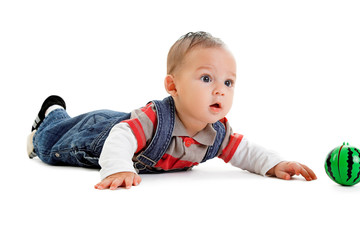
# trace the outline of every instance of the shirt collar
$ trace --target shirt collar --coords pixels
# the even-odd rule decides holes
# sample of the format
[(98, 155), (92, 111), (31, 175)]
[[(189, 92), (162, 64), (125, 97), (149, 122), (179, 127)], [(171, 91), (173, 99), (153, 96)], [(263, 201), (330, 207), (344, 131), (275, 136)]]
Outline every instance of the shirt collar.
[[(212, 146), (215, 141), (216, 135), (217, 134), (215, 129), (213, 128), (212, 124), (207, 124), (207, 125), (204, 129), (199, 132), (194, 136), (192, 138), (201, 144), (204, 145), (210, 146), (211, 144)], [(179, 119), (177, 114), (175, 114), (175, 121), (173, 133), (172, 135), (175, 136), (188, 136), (187, 132), (183, 124), (180, 119)]]

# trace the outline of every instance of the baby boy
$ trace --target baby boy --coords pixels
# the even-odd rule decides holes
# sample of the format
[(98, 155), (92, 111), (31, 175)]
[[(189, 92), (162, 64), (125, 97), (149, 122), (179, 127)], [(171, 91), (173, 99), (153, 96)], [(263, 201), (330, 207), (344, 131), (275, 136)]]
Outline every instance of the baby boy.
[(50, 96), (44, 102), (32, 127), (32, 132), (28, 139), (28, 153), (30, 158), (37, 156), (43, 161), (52, 165), (64, 165), (100, 168), (101, 181), (95, 185), (96, 189), (115, 189), (119, 187), (129, 188), (138, 185), (141, 181), (139, 174), (173, 172), (187, 170), (216, 156), (237, 167), (258, 174), (272, 176), (288, 180), (294, 175), (301, 175), (308, 181), (315, 180), (316, 176), (312, 170), (303, 164), (285, 161), (276, 154), (248, 141), (244, 136), (233, 132), (225, 116), (231, 109), (236, 81), (236, 65), (234, 57), (222, 41), (205, 32), (190, 32), (175, 42), (168, 53), (167, 72), (164, 83), (169, 96), (162, 100), (151, 101), (145, 106), (128, 113), (105, 110), (95, 111), (71, 118), (67, 113), (65, 101), (59, 96)]

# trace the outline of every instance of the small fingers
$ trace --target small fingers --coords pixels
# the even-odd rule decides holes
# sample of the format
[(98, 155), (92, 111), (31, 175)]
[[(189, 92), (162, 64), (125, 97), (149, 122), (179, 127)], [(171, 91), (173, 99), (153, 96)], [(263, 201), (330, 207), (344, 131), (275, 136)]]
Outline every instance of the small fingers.
[(311, 181), (312, 180), (308, 172), (302, 167), (301, 166), (300, 173), (307, 181)]
[(291, 178), (290, 174), (286, 173), (288, 172), (282, 171), (280, 171), (275, 175), (279, 178), (285, 180), (290, 180)]
[(113, 182), (109, 179), (105, 179), (103, 180), (97, 184), (95, 185), (95, 189), (99, 189), (100, 190), (108, 188), (111, 184)]
[(121, 184), (122, 186), (123, 180), (124, 179), (119, 178), (115, 178), (112, 182), (112, 184), (110, 186), (110, 190), (114, 190), (117, 189)]
[(304, 169), (306, 170), (309, 175), (311, 179), (309, 180), (316, 180), (317, 178), (316, 174), (308, 167), (305, 165), (303, 165), (301, 164)]
[(132, 176), (130, 177), (126, 177), (124, 181), (124, 184), (126, 189), (130, 189), (132, 185), (134, 177)]
[(301, 175), (308, 181), (314, 180), (317, 179), (317, 178), (314, 172), (309, 168), (305, 165), (301, 164), (297, 162), (280, 162), (275, 168), (275, 173), (276, 177), (286, 180), (290, 180), (293, 175)]
[(133, 185), (135, 186), (139, 185), (141, 181), (141, 177), (138, 175), (136, 173), (133, 181)]
[(289, 166), (294, 172), (294, 174), (299, 175), (301, 174), (307, 181), (315, 180), (316, 178), (316, 176), (312, 170), (305, 165), (295, 162), (291, 162), (290, 164), (289, 162)]
[(118, 188), (119, 187), (125, 187), (126, 189), (130, 189), (132, 185), (133, 186), (137, 186), (141, 181), (141, 177), (138, 175), (133, 173), (127, 172), (120, 172), (122, 173), (117, 173), (110, 176), (106, 178), (99, 183), (94, 186), (95, 188), (100, 190), (109, 188), (110, 190), (114, 190)]

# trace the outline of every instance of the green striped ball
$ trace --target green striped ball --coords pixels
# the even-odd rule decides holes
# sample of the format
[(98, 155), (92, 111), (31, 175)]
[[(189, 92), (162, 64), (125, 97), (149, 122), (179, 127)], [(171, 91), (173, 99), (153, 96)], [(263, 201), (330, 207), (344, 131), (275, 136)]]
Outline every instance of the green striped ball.
[(331, 151), (327, 156), (325, 163), (325, 169), (328, 176), (334, 181), (339, 184), (347, 186), (351, 186), (357, 184), (360, 180), (360, 151), (356, 148), (344, 143), (343, 145), (336, 148)]

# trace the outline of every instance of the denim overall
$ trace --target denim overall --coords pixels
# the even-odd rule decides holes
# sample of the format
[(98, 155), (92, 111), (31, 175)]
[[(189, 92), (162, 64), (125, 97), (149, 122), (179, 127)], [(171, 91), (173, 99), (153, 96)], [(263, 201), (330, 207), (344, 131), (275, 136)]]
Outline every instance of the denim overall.
[[(44, 162), (53, 165), (59, 165), (76, 166), (94, 168), (100, 168), (98, 161), (105, 141), (109, 133), (113, 126), (122, 121), (130, 118), (130, 113), (119, 112), (107, 110), (103, 110), (95, 111), (71, 118), (64, 109), (56, 109), (49, 114), (44, 120), (35, 134), (33, 143), (35, 151), (39, 158)], [(155, 170), (154, 167), (165, 153), (170, 144), (175, 121), (175, 105), (171, 96), (161, 101), (156, 100), (152, 102), (155, 104), (157, 115), (157, 128), (154, 136), (152, 140), (145, 150), (136, 155), (134, 166), (138, 173), (157, 173), (166, 172)], [(217, 133), (214, 144), (208, 148), (207, 152), (201, 162), (203, 162), (216, 156), (225, 136), (225, 126), (219, 121), (213, 124), (213, 126)], [(189, 168), (179, 169), (180, 170), (186, 170)]]

